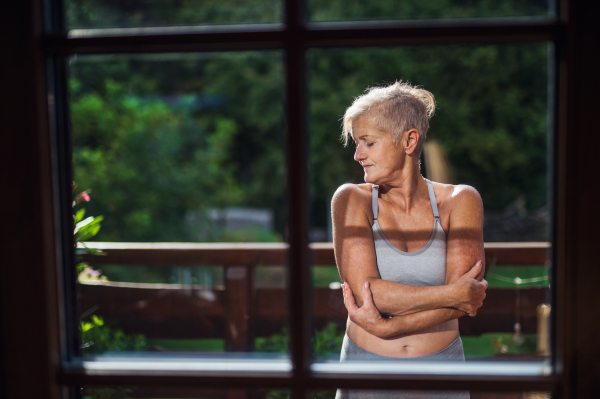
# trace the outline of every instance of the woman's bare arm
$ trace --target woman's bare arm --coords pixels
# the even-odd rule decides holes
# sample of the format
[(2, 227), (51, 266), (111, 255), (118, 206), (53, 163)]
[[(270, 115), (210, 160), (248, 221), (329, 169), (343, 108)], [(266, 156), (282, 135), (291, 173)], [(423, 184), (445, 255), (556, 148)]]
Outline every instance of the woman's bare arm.
[[(483, 258), (483, 209), (479, 195), (474, 189), (466, 186), (458, 186), (450, 199), (455, 203), (448, 204), (453, 206), (448, 230), (447, 261), (447, 274), (446, 283), (450, 284), (458, 282), (466, 277), (481, 280), (481, 284), (487, 289), (487, 283), (483, 278), (484, 269), (481, 261), (477, 262), (480, 267), (470, 268), (468, 262), (479, 257)], [(361, 288), (361, 296), (364, 301), (360, 307), (356, 304), (355, 297), (349, 284), (344, 284), (344, 300), (351, 320), (369, 333), (384, 339), (417, 332), (432, 326), (463, 316), (465, 313), (455, 309), (441, 309), (429, 310), (407, 315), (396, 316), (389, 318), (382, 316), (374, 301), (369, 282), (365, 282)], [(480, 298), (480, 302), (475, 304), (475, 310), (482, 305), (485, 293)]]
[[(469, 278), (457, 279), (451, 285), (418, 287), (381, 279), (377, 267), (371, 227), (372, 222), (370, 213), (371, 193), (355, 185), (344, 185), (337, 190), (332, 201), (332, 210), (334, 245), (336, 261), (340, 275), (353, 289), (358, 305), (362, 306), (361, 287), (366, 280), (370, 282), (376, 306), (382, 313), (392, 315), (403, 315), (441, 308), (458, 308), (472, 315), (476, 310), (476, 298), (485, 289), (474, 280)], [(473, 267), (477, 259), (470, 263)]]
[(342, 284), (344, 296), (344, 303), (348, 311), (350, 320), (366, 331), (373, 335), (383, 339), (394, 339), (403, 335), (407, 335), (421, 331), (433, 326), (464, 316), (466, 313), (460, 311), (456, 309), (446, 308), (430, 310), (420, 312), (408, 315), (398, 316), (387, 318), (382, 316), (373, 301), (373, 296), (369, 286), (369, 282), (366, 282), (361, 290), (364, 301), (362, 307), (357, 306), (354, 296), (349, 284)]
[(452, 186), (452, 193), (448, 196), (446, 206), (450, 209), (447, 239), (447, 257), (446, 284), (451, 284), (459, 280), (478, 260), (482, 260), (482, 269), (476, 279), (481, 281), (485, 273), (485, 255), (483, 241), (483, 224), (484, 218), (482, 201), (478, 192), (472, 187), (464, 185)]

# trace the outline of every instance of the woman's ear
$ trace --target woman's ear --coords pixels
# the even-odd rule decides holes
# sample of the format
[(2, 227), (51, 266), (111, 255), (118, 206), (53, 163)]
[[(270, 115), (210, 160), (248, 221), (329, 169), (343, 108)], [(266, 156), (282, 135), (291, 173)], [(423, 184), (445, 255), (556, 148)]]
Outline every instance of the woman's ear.
[(404, 135), (405, 146), (405, 150), (406, 154), (410, 155), (417, 152), (416, 151), (420, 136), (418, 130), (414, 129), (409, 129)]

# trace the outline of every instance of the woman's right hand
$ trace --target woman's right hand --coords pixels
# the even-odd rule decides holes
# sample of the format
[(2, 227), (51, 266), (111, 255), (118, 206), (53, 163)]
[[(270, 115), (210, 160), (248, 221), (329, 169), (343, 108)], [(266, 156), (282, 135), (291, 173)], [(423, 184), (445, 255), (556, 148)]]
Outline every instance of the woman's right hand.
[(478, 277), (481, 272), (482, 266), (481, 259), (466, 273), (457, 280), (450, 284), (452, 291), (453, 307), (463, 312), (472, 317), (477, 314), (477, 310), (481, 307), (486, 296), (485, 292), (488, 286), (487, 281), (482, 278), (479, 282)]
[(381, 338), (387, 338), (387, 333), (386, 324), (387, 319), (382, 316), (374, 303), (369, 283), (367, 280), (362, 287), (362, 293), (363, 303), (361, 307), (356, 304), (351, 287), (347, 282), (342, 284), (344, 300), (344, 304), (348, 311), (350, 320), (363, 329), (371, 334)]

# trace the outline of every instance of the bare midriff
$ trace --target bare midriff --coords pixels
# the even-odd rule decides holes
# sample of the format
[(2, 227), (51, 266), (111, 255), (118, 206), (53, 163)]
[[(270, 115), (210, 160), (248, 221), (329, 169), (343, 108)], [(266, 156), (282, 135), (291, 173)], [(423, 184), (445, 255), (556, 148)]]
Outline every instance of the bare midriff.
[(351, 341), (360, 347), (370, 352), (384, 356), (402, 358), (410, 358), (428, 355), (441, 351), (450, 345), (459, 336), (458, 324), (458, 320), (454, 319), (418, 332), (398, 336), (393, 338), (385, 339), (380, 338), (369, 333), (348, 319), (347, 326), (347, 334)]

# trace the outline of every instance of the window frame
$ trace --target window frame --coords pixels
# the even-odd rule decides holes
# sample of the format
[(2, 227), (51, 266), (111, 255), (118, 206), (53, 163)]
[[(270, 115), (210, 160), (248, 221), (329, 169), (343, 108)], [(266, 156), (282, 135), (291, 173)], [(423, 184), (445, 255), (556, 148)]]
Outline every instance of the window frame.
[[(187, 378), (166, 373), (158, 378), (154, 375), (136, 376), (140, 384), (171, 385), (174, 379), (181, 380), (180, 384), (199, 384), (210, 387), (227, 387), (231, 385), (249, 387), (267, 386), (294, 389), (297, 395), (304, 397), (309, 389), (345, 387), (364, 388), (370, 385), (391, 389), (400, 387), (418, 389), (456, 389), (467, 384), (470, 389), (477, 389), (478, 383), (492, 390), (507, 390), (506, 382), (510, 382), (510, 391), (521, 385), (533, 390), (556, 391), (556, 380), (555, 376), (513, 376), (509, 377), (461, 375), (445, 376), (415, 375), (397, 375), (393, 379), (371, 375), (353, 375), (349, 378), (341, 378), (338, 374), (316, 373), (311, 370), (310, 346), (311, 300), (310, 258), (308, 236), (308, 101), (306, 55), (308, 48), (327, 47), (347, 47), (491, 43), (548, 41), (556, 45), (560, 36), (560, 24), (556, 18), (498, 19), (393, 21), (370, 24), (366, 22), (313, 23), (305, 21), (305, 0), (285, 0), (284, 24), (274, 24), (220, 27), (206, 32), (176, 34), (162, 33), (165, 28), (148, 28), (158, 33), (145, 35), (125, 34), (131, 29), (122, 29), (123, 35), (115, 36), (65, 37), (64, 25), (60, 34), (49, 34), (45, 46), (59, 74), (54, 78), (65, 94), (61, 101), (66, 102), (66, 76), (63, 58), (69, 54), (125, 53), (132, 52), (186, 52), (278, 49), (284, 51), (284, 59), (287, 180), (287, 199), (289, 238), (288, 262), (289, 280), (296, 283), (288, 285), (290, 314), (298, 316), (290, 318), (290, 354), (293, 372), (287, 378), (266, 373), (261, 376), (246, 377), (241, 369), (237, 375), (218, 377), (209, 374), (193, 373)], [(76, 308), (71, 307), (71, 321), (66, 329), (72, 362), (66, 365), (63, 376), (70, 384), (81, 385), (112, 384), (131, 385), (136, 372), (102, 370), (102, 377), (82, 367), (77, 355), (78, 351), (77, 333), (74, 320), (78, 320)], [(57, 109), (56, 120), (63, 120), (63, 126), (68, 126), (68, 110), (65, 106), (62, 110)], [(66, 293), (75, 292), (75, 278), (65, 273), (67, 288)], [(72, 253), (72, 237), (64, 237), (63, 242), (69, 246), (63, 249)], [(71, 164), (64, 166), (64, 174), (71, 174)], [(66, 205), (61, 214), (70, 216), (70, 208)], [(70, 133), (66, 130), (57, 132), (59, 137)], [(64, 148), (63, 153), (68, 155), (70, 148)], [(68, 226), (66, 216), (62, 221)]]
[[(340, 387), (355, 388), (368, 386), (441, 389), (465, 388), (475, 390), (549, 390), (563, 397), (585, 397), (593, 392), (593, 380), (598, 367), (592, 360), (600, 353), (591, 333), (600, 306), (589, 301), (597, 291), (592, 282), (600, 273), (592, 267), (595, 259), (592, 222), (599, 218), (587, 212), (594, 191), (585, 185), (594, 174), (584, 169), (593, 159), (592, 145), (576, 146), (567, 134), (573, 130), (593, 144), (599, 140), (586, 130), (594, 127), (593, 117), (586, 113), (594, 103), (593, 90), (600, 82), (586, 63), (595, 56), (588, 47), (599, 36), (592, 17), (599, 7), (580, 0), (561, 0), (558, 17), (539, 20), (506, 19), (498, 20), (456, 20), (389, 22), (374, 26), (363, 23), (304, 23), (303, 0), (285, 0), (285, 23), (283, 28), (247, 31), (234, 29), (219, 32), (112, 37), (69, 38), (65, 34), (61, 0), (45, 1), (45, 15), (41, 1), (31, 0), (14, 6), (16, 23), (8, 24), (10, 32), (24, 35), (25, 55), (11, 49), (6, 53), (14, 55), (14, 65), (3, 66), (0, 72), (34, 81), (20, 89), (32, 95), (20, 105), (22, 113), (9, 120), (8, 126), (25, 133), (23, 137), (2, 138), (4, 144), (15, 143), (18, 149), (29, 154), (24, 161), (12, 160), (12, 166), (30, 162), (34, 167), (17, 175), (31, 178), (31, 189), (24, 182), (17, 187), (40, 197), (26, 204), (11, 202), (12, 210), (28, 211), (26, 205), (34, 207), (33, 215), (24, 217), (29, 226), (42, 226), (32, 241), (41, 247), (39, 254), (24, 256), (26, 265), (40, 272), (45, 281), (35, 281), (36, 298), (47, 301), (42, 308), (30, 314), (43, 320), (36, 352), (29, 350), (14, 351), (9, 347), (27, 343), (10, 324), (26, 320), (8, 309), (11, 298), (24, 298), (4, 272), (0, 277), (2, 314), (7, 316), (2, 323), (3, 364), (23, 364), (18, 359), (26, 352), (43, 361), (23, 376), (40, 371), (45, 395), (65, 398), (67, 394), (58, 384), (85, 385), (183, 385), (213, 387), (268, 387), (293, 389), (295, 396), (302, 397), (311, 389)], [(308, 207), (306, 49), (311, 47), (497, 43), (521, 41), (551, 41), (555, 47), (553, 104), (553, 221), (552, 274), (553, 288), (553, 374), (545, 377), (409, 376), (397, 375), (394, 379), (364, 376), (350, 379), (338, 379), (335, 375), (320, 377), (311, 372), (309, 355), (310, 295), (308, 233)], [(286, 55), (286, 108), (288, 176), (288, 200), (290, 235), (289, 269), (290, 273), (290, 312), (300, 316), (291, 318), (291, 356), (294, 367), (291, 377), (169, 375), (114, 373), (89, 374), (76, 362), (76, 334), (63, 323), (75, 314), (73, 293), (74, 277), (62, 270), (74, 264), (70, 214), (71, 175), (65, 64), (65, 56), (74, 53), (164, 52), (265, 49), (282, 48)], [(23, 117), (28, 105), (37, 119), (33, 125), (22, 126), (17, 117)], [(24, 379), (9, 379), (4, 371), (2, 383), (8, 393)], [(15, 255), (2, 254), (2, 261), (23, 261)], [(6, 246), (25, 236), (20, 232), (6, 241)], [(1, 232), (18, 226), (10, 219)], [(27, 151), (23, 146), (31, 139), (36, 147)], [(10, 155), (9, 149), (2, 148), (0, 155)], [(17, 93), (18, 87), (10, 87), (11, 93)], [(18, 276), (28, 276), (24, 270)]]

